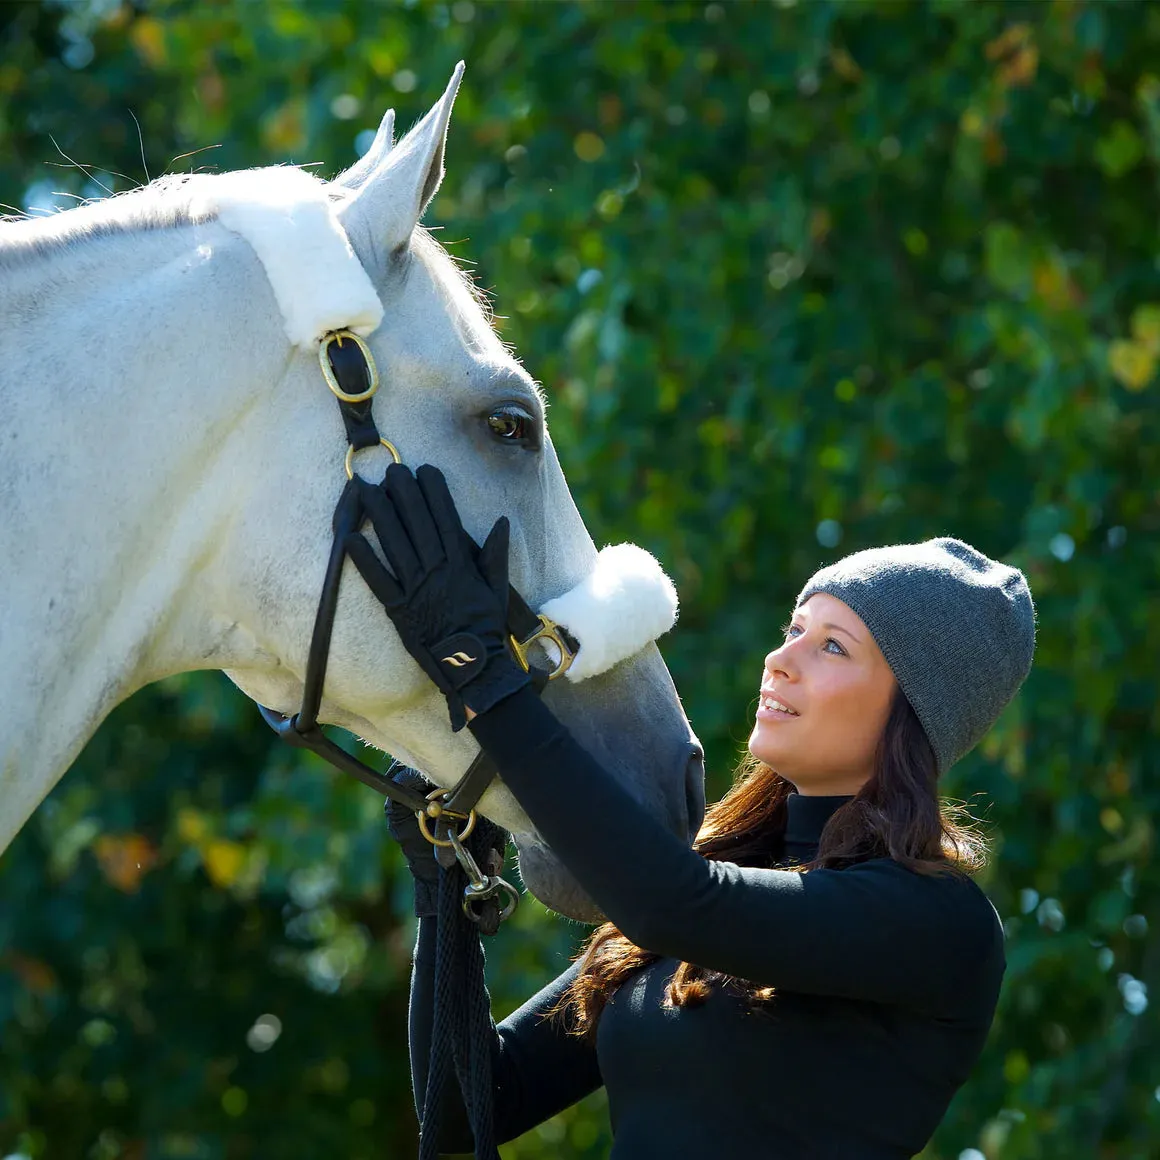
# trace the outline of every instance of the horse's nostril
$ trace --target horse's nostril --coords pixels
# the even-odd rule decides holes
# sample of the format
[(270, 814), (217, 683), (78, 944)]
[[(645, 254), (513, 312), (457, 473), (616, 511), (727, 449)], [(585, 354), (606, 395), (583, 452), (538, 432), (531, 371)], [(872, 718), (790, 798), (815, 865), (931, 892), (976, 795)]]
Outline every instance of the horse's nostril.
[(694, 840), (701, 826), (705, 811), (704, 762), (703, 750), (699, 744), (693, 744), (687, 764), (685, 778), (686, 814), (689, 843)]

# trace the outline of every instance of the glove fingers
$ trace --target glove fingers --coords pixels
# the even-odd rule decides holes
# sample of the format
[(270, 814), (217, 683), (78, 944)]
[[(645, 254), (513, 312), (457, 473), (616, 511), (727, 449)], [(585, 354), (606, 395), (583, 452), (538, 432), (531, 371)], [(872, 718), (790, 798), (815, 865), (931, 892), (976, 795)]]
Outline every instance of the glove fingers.
[(352, 534), (343, 539), (344, 548), (367, 585), (379, 601), (387, 607), (396, 607), (404, 602), (404, 592), (395, 577), (391, 575), (378, 559), (366, 538), (361, 534)]
[(393, 783), (403, 788), (410, 789), (425, 795), (436, 787), (423, 774), (413, 767), (404, 764), (395, 759), (387, 771)]
[[(423, 775), (413, 768), (396, 761), (387, 771), (393, 784), (405, 789), (412, 790), (425, 796), (434, 787)], [(392, 798), (387, 798), (383, 807), (394, 832), (395, 828), (412, 825), (417, 829), (417, 822), (411, 808)]]
[(398, 464), (392, 464), (387, 469), (383, 485), (423, 569), (428, 572), (446, 558), (436, 522), (433, 518), (422, 490), (408, 467)]
[(370, 519), (386, 559), (402, 586), (409, 591), (416, 587), (424, 575), (424, 570), (410, 538), (401, 521), (394, 505), (380, 487), (364, 485), (361, 496), (364, 508)]
[(466, 533), (443, 474), (439, 469), (429, 464), (423, 464), (415, 471), (415, 479), (422, 493), (443, 545), (443, 550), (449, 562), (456, 566), (462, 566), (468, 562), (467, 545), (470, 538)]
[(493, 526), (480, 550), (478, 558), (478, 568), (505, 611), (508, 606), (510, 524), (507, 516), (501, 516)]

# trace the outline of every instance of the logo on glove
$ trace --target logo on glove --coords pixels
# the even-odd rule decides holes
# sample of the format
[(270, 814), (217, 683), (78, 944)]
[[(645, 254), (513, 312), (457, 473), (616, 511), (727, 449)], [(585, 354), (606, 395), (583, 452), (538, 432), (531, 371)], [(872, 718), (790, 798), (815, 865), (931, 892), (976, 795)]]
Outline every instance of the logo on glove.
[(457, 632), (431, 646), (431, 659), (437, 659), (441, 676), (454, 689), (461, 688), (479, 676), (487, 663), (488, 651), (483, 641), (471, 632)]
[(441, 657), (442, 661), (455, 667), (460, 668), (467, 664), (475, 662), (477, 658), (470, 656), (461, 650), (450, 656)]

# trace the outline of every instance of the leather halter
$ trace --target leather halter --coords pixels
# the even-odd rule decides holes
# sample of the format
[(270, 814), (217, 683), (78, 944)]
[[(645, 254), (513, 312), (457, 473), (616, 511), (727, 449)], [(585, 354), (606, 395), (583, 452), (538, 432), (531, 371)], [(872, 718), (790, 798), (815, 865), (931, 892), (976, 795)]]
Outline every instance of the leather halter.
[[(338, 401), (349, 445), (345, 463), (348, 481), (336, 505), (332, 521), (333, 539), (308, 653), (301, 709), (291, 717), (264, 706), (258, 708), (265, 722), (287, 743), (311, 750), (338, 769), (424, 817), (469, 817), (497, 773), (494, 763), (481, 751), (452, 790), (436, 790), (429, 798), (397, 784), (390, 777), (351, 755), (324, 734), (318, 720), (345, 555), (344, 538), (359, 530), (365, 518), (351, 462), (356, 451), (381, 444), (398, 463), (402, 460), (394, 446), (380, 435), (371, 412), (371, 400), (379, 385), (377, 369), (367, 345), (351, 331), (341, 330), (326, 335), (319, 345), (319, 359), (326, 382)], [(532, 611), (518, 591), (509, 585), (507, 625), (511, 650), (530, 675), (537, 690), (566, 671), (580, 645), (563, 627)], [(549, 641), (560, 655), (552, 672), (531, 666), (527, 655), (531, 646), (537, 642)]]

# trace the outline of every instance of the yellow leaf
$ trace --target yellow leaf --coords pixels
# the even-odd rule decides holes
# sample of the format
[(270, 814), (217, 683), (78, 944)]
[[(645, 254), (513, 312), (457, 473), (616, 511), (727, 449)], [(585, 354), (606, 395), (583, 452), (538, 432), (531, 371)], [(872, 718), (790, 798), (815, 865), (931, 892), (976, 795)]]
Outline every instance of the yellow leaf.
[(1120, 862), (1146, 859), (1150, 854), (1154, 838), (1153, 826), (1147, 817), (1137, 816), (1128, 823), (1127, 832), (1117, 841), (1101, 849), (1097, 856), (1099, 862), (1105, 866)]
[(1017, 1049), (1008, 1054), (1004, 1060), (1003, 1073), (1007, 1081), (1012, 1084), (1017, 1084), (1023, 1081), (1030, 1073), (1030, 1066), (1028, 1058), (1025, 1053)]
[(861, 80), (863, 73), (861, 68), (846, 49), (839, 47), (831, 48), (830, 58), (832, 66), (836, 74), (844, 80), (854, 82)]
[(619, 125), (622, 119), (623, 106), (619, 97), (615, 94), (602, 94), (597, 103), (598, 115), (602, 125), (606, 127), (614, 128)]
[(130, 833), (122, 835), (101, 834), (94, 843), (93, 850), (102, 873), (107, 880), (118, 889), (126, 893), (134, 893), (138, 890), (142, 876), (156, 864), (157, 852), (151, 843), (142, 835)]
[(51, 966), (41, 960), (13, 951), (0, 958), (0, 965), (8, 968), (16, 975), (27, 990), (37, 994), (45, 994), (56, 989), (58, 985), (58, 979)]
[(208, 842), (203, 851), (203, 861), (208, 875), (215, 886), (227, 888), (237, 881), (245, 864), (246, 856), (245, 847), (239, 843), (225, 839), (213, 839)]
[(139, 54), (148, 65), (155, 68), (165, 64), (167, 56), (164, 26), (160, 20), (149, 16), (142, 16), (135, 21), (130, 30), (130, 37)]
[(198, 76), (196, 83), (198, 95), (208, 111), (213, 112), (220, 112), (226, 103), (226, 90), (223, 77), (212, 66)]
[(1119, 339), (1112, 342), (1109, 349), (1109, 366), (1116, 379), (1126, 388), (1133, 391), (1141, 391), (1152, 380), (1156, 367), (1156, 355), (1154, 351), (1142, 343), (1124, 339)]
[(974, 138), (982, 138), (987, 130), (987, 121), (979, 110), (969, 106), (964, 111), (960, 119), (960, 127), (966, 136)]
[(1033, 269), (1032, 282), (1035, 293), (1052, 310), (1064, 310), (1078, 301), (1078, 294), (1065, 265), (1058, 257), (1053, 255), (1038, 262)]
[(1100, 822), (1103, 828), (1110, 834), (1118, 834), (1124, 829), (1124, 820), (1120, 812), (1112, 807), (1108, 806), (1101, 810), (1100, 815)]
[(199, 811), (190, 807), (183, 807), (177, 813), (177, 832), (182, 841), (190, 845), (197, 845), (203, 840), (207, 833), (208, 828), (204, 815)]
[(597, 135), (590, 131), (583, 131), (576, 136), (573, 144), (575, 154), (583, 162), (593, 162), (600, 158), (605, 151), (604, 141)]
[(1034, 45), (1029, 45), (1020, 49), (1010, 58), (1001, 65), (998, 71), (1000, 82), (1014, 88), (1032, 83), (1036, 75), (1039, 57), (1038, 48)]
[(1010, 25), (998, 36), (986, 45), (985, 54), (988, 60), (994, 61), (1007, 56), (1026, 45), (1031, 40), (1032, 28), (1027, 22), (1018, 22)]
[(1152, 74), (1144, 74), (1136, 85), (1136, 94), (1139, 99), (1147, 103), (1160, 99), (1160, 79)]
[(1011, 24), (1000, 35), (987, 44), (985, 51), (987, 59), (998, 63), (997, 73), (1000, 84), (1009, 87), (1023, 86), (1031, 82), (1036, 75), (1039, 57), (1038, 49), (1034, 42), (1032, 26), (1025, 22)]
[(275, 150), (290, 150), (301, 147), (305, 141), (305, 102), (299, 98), (293, 98), (265, 118), (262, 128), (263, 143), (269, 148)]
[(1140, 344), (1146, 347), (1154, 354), (1160, 352), (1160, 304), (1149, 303), (1138, 306), (1132, 313), (1130, 326), (1133, 337)]

